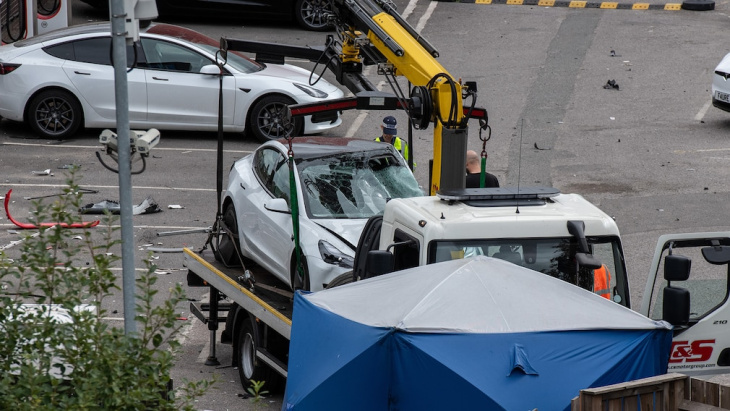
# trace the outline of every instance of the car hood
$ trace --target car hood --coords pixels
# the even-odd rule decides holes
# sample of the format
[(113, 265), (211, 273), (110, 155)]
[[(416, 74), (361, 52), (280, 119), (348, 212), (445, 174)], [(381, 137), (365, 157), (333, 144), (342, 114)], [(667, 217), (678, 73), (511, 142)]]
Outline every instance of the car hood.
[[(318, 78), (318, 74), (311, 75), (309, 71), (299, 67), (287, 64), (283, 65), (271, 64), (267, 64), (264, 70), (255, 73), (258, 75), (268, 76), (272, 77), (283, 78), (294, 83), (300, 83), (306, 85), (310, 85), (310, 81), (314, 81)], [(321, 78), (317, 83), (311, 86), (329, 94), (339, 89), (333, 84)]]
[(357, 244), (361, 234), (368, 219), (316, 219), (311, 221), (316, 224), (335, 234), (338, 237), (347, 241), (351, 245), (353, 252)]
[(725, 55), (723, 59), (721, 61), (717, 66), (715, 70), (717, 71), (721, 71), (725, 73), (730, 73), (730, 53), (726, 55)]

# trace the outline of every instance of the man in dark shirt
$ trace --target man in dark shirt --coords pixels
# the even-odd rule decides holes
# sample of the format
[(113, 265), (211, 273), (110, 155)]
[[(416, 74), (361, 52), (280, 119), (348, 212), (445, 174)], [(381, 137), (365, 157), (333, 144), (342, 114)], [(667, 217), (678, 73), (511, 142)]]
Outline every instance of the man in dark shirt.
[[(466, 188), (480, 188), (481, 163), (481, 158), (474, 150), (468, 150), (466, 154)], [(498, 179), (492, 174), (485, 172), (485, 187), (499, 187)]]

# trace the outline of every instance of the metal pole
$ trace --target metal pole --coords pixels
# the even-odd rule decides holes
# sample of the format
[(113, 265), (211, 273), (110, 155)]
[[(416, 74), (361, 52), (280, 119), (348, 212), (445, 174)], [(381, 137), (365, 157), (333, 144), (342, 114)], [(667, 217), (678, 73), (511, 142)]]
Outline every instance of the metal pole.
[(115, 93), (117, 128), (118, 150), (121, 237), (122, 241), (122, 259), (123, 279), (122, 284), (124, 307), (124, 322), (125, 334), (131, 334), (136, 333), (135, 313), (135, 272), (132, 211), (130, 145), (127, 68), (125, 20), (126, 14), (123, 0), (110, 0), (110, 12), (112, 43), (112, 52), (115, 77)]

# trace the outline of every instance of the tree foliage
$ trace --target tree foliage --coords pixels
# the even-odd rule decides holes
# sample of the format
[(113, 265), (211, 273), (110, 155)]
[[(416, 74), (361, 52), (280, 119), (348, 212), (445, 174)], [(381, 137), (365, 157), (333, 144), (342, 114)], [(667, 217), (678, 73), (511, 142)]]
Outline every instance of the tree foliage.
[[(113, 251), (121, 242), (116, 238), (115, 217), (107, 214), (96, 228), (76, 229), (48, 227), (27, 233), (19, 247), (20, 255), (12, 259), (4, 251), (0, 251), (0, 386), (0, 408), (22, 410), (72, 409), (77, 410), (115, 409), (120, 410), (159, 410), (192, 409), (192, 401), (211, 385), (211, 381), (185, 382), (173, 392), (169, 390), (170, 374), (174, 364), (174, 351), (179, 345), (175, 338), (183, 325), (175, 319), (176, 305), (185, 299), (183, 287), (178, 283), (169, 290), (169, 296), (160, 304), (153, 301), (157, 291), (154, 287), (157, 278), (154, 265), (147, 259), (145, 272), (136, 275), (136, 334), (126, 334), (120, 326), (105, 319), (108, 315), (101, 304), (119, 289), (121, 273), (110, 268), (121, 259)], [(71, 170), (64, 193), (49, 205), (35, 201), (32, 222), (50, 221), (69, 224), (81, 221), (76, 211), (82, 204), (82, 194), (76, 184), (76, 170)]]

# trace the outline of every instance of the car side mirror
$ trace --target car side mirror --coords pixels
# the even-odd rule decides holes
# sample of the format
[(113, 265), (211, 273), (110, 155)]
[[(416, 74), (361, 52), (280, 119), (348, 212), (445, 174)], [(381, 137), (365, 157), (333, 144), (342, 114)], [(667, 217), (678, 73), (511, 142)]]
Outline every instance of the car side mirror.
[(201, 68), (200, 71), (201, 74), (213, 75), (217, 75), (216, 76), (221, 74), (221, 70), (218, 65), (211, 64), (210, 65), (206, 65)]
[(286, 200), (282, 198), (276, 198), (269, 201), (264, 204), (264, 208), (269, 211), (276, 212), (286, 213), (290, 213), (288, 204)]

